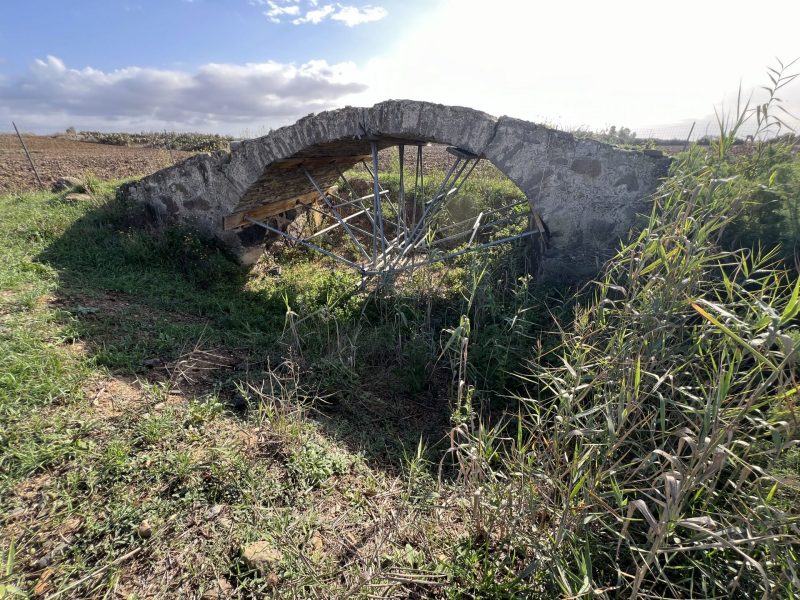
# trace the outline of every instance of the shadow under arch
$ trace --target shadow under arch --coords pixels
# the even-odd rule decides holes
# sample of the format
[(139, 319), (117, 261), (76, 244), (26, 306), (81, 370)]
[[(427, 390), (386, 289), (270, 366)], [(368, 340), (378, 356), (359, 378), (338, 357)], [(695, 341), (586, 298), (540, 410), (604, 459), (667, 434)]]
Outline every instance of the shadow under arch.
[[(88, 209), (38, 255), (36, 259), (58, 271), (58, 283), (52, 303), (63, 311), (71, 333), (94, 363), (109, 370), (111, 377), (139, 377), (151, 383), (163, 382), (179, 360), (184, 360), (196, 347), (219, 358), (195, 382), (186, 384), (186, 396), (216, 394), (236, 415), (246, 419), (248, 408), (240, 393), (241, 385), (265, 380), (268, 368), (278, 369), (288, 355), (284, 334), (288, 304), (295, 310), (324, 307), (327, 298), (345, 291), (353, 282), (343, 278), (341, 272), (320, 266), (316, 257), (292, 250), (280, 276), (270, 274), (270, 264), (251, 272), (238, 264), (217, 241), (183, 227), (154, 228), (147, 225), (146, 209), (116, 197)], [(371, 465), (397, 473), (404, 466), (404, 451), (413, 452), (420, 440), (431, 448), (443, 440), (450, 426), (450, 406), (446, 383), (441, 372), (426, 372), (424, 377), (408, 380), (403, 371), (426, 361), (407, 343), (399, 353), (394, 345), (398, 332), (394, 320), (386, 317), (397, 308), (374, 296), (353, 297), (327, 324), (311, 319), (300, 333), (302, 355), (296, 356), (310, 380), (299, 383), (326, 399), (316, 406), (313, 417), (327, 435), (352, 450), (363, 453)], [(433, 321), (414, 296), (402, 297), (404, 308), (427, 322), (431, 335), (457, 321), (458, 313), (447, 309), (450, 298), (440, 297), (432, 303)], [(357, 318), (368, 324), (353, 342), (360, 368), (351, 373), (337, 357), (337, 337)], [(251, 286), (254, 276), (264, 285)]]

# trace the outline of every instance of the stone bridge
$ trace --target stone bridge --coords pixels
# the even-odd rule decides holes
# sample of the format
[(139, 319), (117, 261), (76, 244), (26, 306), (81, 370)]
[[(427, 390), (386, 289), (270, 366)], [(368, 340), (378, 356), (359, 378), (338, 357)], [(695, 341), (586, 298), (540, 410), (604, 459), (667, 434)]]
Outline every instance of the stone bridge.
[(305, 173), (310, 173), (323, 190), (332, 189), (341, 173), (370, 155), (373, 142), (382, 148), (400, 144), (441, 143), (489, 160), (521, 189), (544, 224), (548, 242), (539, 268), (544, 279), (573, 280), (593, 275), (650, 207), (650, 197), (669, 164), (658, 152), (628, 151), (510, 117), (497, 118), (472, 109), (414, 101), (385, 101), (367, 109), (350, 107), (308, 116), (263, 137), (238, 143), (232, 150), (199, 155), (126, 186), (123, 192), (129, 200), (146, 204), (149, 215), (159, 222), (188, 225), (216, 235), (246, 263), (253, 262), (263, 250), (264, 229), (252, 225), (248, 218), (266, 219), (317, 201), (320, 196)]

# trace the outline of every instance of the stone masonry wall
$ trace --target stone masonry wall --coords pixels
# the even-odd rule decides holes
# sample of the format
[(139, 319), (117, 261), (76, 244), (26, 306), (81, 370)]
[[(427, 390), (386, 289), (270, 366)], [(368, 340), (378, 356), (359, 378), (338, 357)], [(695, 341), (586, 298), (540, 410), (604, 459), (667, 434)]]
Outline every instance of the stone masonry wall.
[[(543, 279), (575, 280), (593, 275), (637, 222), (638, 215), (649, 212), (650, 196), (668, 167), (668, 159), (635, 151), (625, 151), (600, 142), (584, 140), (522, 120), (505, 117), (498, 118), (467, 108), (403, 100), (382, 102), (370, 108), (348, 108), (311, 115), (260, 138), (245, 141), (231, 151), (197, 156), (128, 185), (123, 192), (130, 201), (145, 203), (160, 221), (196, 227), (217, 236), (242, 257), (252, 260), (261, 238), (250, 227), (236, 231), (223, 231), (223, 218), (253, 203), (251, 190), (262, 189), (268, 179), (270, 189), (281, 189), (281, 177), (298, 179), (295, 172), (271, 169), (279, 161), (318, 154), (344, 156), (369, 152), (369, 138), (432, 142), (452, 145), (486, 157), (511, 179), (527, 196), (549, 231), (549, 243), (541, 265)], [(314, 191), (309, 182), (307, 191)]]

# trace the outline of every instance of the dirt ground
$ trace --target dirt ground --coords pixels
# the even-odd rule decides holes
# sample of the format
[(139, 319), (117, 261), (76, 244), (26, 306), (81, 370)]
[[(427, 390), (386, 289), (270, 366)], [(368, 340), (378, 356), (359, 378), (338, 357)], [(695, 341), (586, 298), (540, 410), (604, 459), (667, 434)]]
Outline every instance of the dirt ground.
[[(191, 156), (190, 152), (172, 151), (172, 155), (165, 149), (114, 146), (105, 144), (76, 141), (58, 137), (22, 135), (44, 184), (49, 188), (54, 181), (63, 176), (80, 177), (89, 172), (101, 179), (116, 179), (149, 174)], [(36, 180), (16, 135), (0, 134), (0, 194), (37, 188)]]

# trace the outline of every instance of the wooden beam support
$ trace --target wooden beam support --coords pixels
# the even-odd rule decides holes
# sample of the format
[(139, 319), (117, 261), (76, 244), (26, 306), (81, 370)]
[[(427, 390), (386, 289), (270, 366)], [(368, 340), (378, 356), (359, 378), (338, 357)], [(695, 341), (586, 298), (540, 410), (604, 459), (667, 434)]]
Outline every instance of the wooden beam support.
[[(250, 225), (245, 219), (248, 217), (258, 220), (263, 220), (280, 214), (293, 209), (301, 205), (306, 206), (315, 203), (320, 200), (319, 194), (315, 191), (309, 193), (294, 197), (273, 202), (266, 202), (249, 208), (245, 210), (236, 212), (223, 218), (223, 229), (227, 231)], [(326, 194), (330, 194), (335, 190), (335, 186), (326, 190)]]

